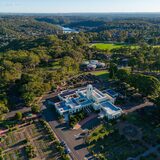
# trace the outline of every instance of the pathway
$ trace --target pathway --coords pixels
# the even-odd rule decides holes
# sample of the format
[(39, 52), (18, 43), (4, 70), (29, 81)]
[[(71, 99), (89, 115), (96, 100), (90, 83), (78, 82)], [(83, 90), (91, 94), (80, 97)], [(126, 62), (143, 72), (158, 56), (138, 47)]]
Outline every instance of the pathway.
[(135, 158), (133, 159), (138, 160), (140, 160), (141, 157), (145, 157), (152, 153), (156, 153), (159, 158), (160, 158), (160, 154), (157, 149), (160, 147), (160, 144), (154, 147), (151, 147), (146, 151)]
[(145, 103), (138, 105), (127, 110), (123, 110), (124, 113), (130, 113), (142, 108), (149, 106), (153, 106), (154, 104), (151, 102), (145, 102)]

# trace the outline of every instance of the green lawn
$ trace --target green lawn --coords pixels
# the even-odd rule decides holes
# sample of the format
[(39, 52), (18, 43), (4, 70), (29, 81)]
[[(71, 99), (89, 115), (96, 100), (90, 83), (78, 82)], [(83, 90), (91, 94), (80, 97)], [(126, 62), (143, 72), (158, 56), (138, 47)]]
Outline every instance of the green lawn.
[(117, 48), (125, 47), (129, 47), (133, 48), (133, 49), (137, 47), (138, 46), (132, 46), (134, 45), (131, 46), (126, 44), (114, 43), (94, 43), (96, 44), (92, 44), (91, 47), (96, 47), (97, 49), (104, 50), (111, 50)]
[(105, 81), (109, 79), (109, 72), (104, 70), (105, 71), (96, 71), (92, 72), (92, 74), (98, 77), (103, 80), (105, 80)]

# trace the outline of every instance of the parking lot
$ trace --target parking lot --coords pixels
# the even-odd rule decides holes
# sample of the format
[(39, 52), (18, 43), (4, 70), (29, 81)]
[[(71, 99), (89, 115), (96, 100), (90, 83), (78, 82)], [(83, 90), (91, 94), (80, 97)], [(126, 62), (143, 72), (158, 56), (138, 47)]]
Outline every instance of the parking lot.
[(57, 116), (54, 111), (52, 106), (47, 106), (46, 104), (44, 108), (43, 106), (43, 112), (42, 110), (43, 115), (46, 120), (50, 125), (55, 133), (60, 140), (60, 141), (64, 141), (67, 145), (68, 147), (71, 151), (70, 156), (75, 160), (82, 160), (86, 158), (91, 160), (94, 159), (92, 155), (88, 152), (87, 147), (85, 144), (85, 137), (83, 136), (76, 138), (77, 135), (83, 135), (87, 130), (88, 129), (93, 128), (100, 123), (98, 118), (96, 117), (91, 120), (86, 122), (82, 127), (77, 130), (75, 130), (71, 129), (67, 123), (62, 123), (58, 122), (57, 117)]

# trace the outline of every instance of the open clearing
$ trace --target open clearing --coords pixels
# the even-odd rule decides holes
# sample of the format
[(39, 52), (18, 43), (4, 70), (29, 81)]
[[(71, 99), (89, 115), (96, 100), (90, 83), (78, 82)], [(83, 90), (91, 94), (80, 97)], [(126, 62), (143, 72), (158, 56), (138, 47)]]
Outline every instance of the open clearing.
[(139, 47), (135, 45), (134, 47), (134, 45), (130, 45), (119, 43), (94, 43), (96, 44), (92, 44), (91, 47), (95, 47), (100, 50), (110, 50), (123, 47), (131, 47), (133, 49)]
[(92, 74), (105, 81), (109, 79), (109, 72), (105, 70), (103, 71), (97, 71), (91, 72)]

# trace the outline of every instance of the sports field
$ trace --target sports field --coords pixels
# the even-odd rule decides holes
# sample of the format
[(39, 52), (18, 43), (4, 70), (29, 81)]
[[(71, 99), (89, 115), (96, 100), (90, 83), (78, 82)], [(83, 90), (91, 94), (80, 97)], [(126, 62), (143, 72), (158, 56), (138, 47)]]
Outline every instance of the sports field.
[(126, 47), (130, 47), (134, 49), (135, 48), (139, 46), (127, 45), (127, 44), (113, 43), (94, 43), (96, 44), (92, 44), (91, 47), (96, 47), (97, 49), (104, 50), (111, 50), (117, 48)]
[(104, 70), (105, 71), (95, 71), (91, 73), (96, 76), (105, 81), (109, 79), (109, 73), (108, 72)]

